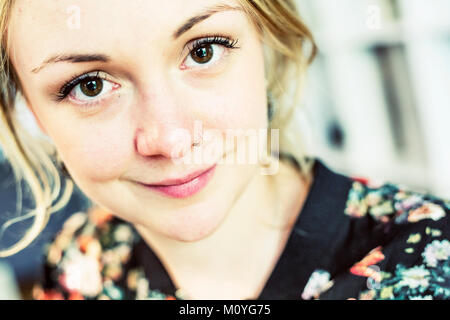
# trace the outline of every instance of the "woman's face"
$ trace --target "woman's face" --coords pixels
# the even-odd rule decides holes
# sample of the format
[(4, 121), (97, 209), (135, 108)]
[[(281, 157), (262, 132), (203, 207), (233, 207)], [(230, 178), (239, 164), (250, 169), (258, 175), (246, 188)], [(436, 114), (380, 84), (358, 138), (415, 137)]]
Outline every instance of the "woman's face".
[[(24, 95), (41, 128), (53, 141), (59, 154), (77, 185), (96, 203), (110, 210), (123, 219), (148, 227), (163, 235), (183, 241), (194, 241), (206, 236), (219, 226), (237, 198), (252, 177), (259, 172), (255, 163), (236, 164), (236, 144), (227, 143), (227, 132), (242, 132), (267, 128), (267, 110), (263, 50), (258, 33), (245, 13), (239, 9), (239, 1), (185, 0), (158, 1), (154, 0), (79, 0), (75, 2), (56, 0), (16, 0), (9, 27), (11, 42), (9, 53), (23, 87)], [(195, 193), (189, 194), (202, 179), (196, 180), (186, 187), (165, 187), (166, 193), (144, 186), (206, 170), (217, 163), (208, 183)], [(215, 139), (207, 139), (207, 130), (214, 133)], [(198, 137), (199, 126), (203, 131), (203, 142)], [(203, 155), (200, 160), (193, 161), (195, 153)]]

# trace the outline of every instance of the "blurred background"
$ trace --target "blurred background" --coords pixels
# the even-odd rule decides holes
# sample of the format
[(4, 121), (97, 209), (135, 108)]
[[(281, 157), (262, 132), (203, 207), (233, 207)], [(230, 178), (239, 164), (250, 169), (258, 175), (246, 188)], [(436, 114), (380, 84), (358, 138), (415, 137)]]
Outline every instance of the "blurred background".
[(335, 169), (347, 174), (402, 184), (418, 191), (428, 192), (450, 199), (450, 0), (297, 0), (300, 12), (315, 36), (321, 53), (310, 70), (308, 83), (304, 93), (304, 104), (307, 122), (311, 124), (311, 139), (314, 152)]
[[(320, 51), (309, 72), (308, 80), (304, 91), (302, 120), (309, 124), (309, 143), (315, 155), (321, 158), (331, 168), (344, 174), (400, 184), (417, 191), (431, 193), (450, 200), (450, 69), (450, 0), (297, 0), (302, 16), (314, 34)], [(21, 253), (6, 259), (0, 259), (0, 299), (13, 296), (28, 298), (30, 284), (40, 276), (43, 246), (61, 227), (66, 218), (73, 213), (87, 208), (89, 203), (80, 190), (76, 189), (68, 206), (53, 215), (48, 226), (38, 240)], [(24, 208), (29, 204), (26, 196), (15, 184), (11, 169), (3, 159), (0, 149), (0, 228), (22, 209), (16, 204), (23, 202)], [(18, 240), (31, 221), (25, 221), (0, 230), (4, 232), (1, 242), (2, 248)], [(33, 133), (40, 134), (31, 115), (21, 111), (22, 120)]]

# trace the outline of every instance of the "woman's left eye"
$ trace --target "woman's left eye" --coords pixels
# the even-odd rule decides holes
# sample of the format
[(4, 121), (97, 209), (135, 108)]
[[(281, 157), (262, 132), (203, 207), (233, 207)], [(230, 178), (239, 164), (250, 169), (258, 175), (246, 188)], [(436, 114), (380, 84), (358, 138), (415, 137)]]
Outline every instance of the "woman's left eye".
[(236, 45), (237, 41), (233, 41), (227, 38), (216, 36), (211, 37), (198, 40), (193, 44), (193, 48), (190, 49), (189, 54), (183, 64), (184, 67), (190, 68), (194, 68), (212, 65), (218, 61), (226, 54), (227, 50), (232, 49), (237, 49)]
[(225, 47), (215, 44), (208, 44), (195, 49), (189, 54), (189, 55), (184, 63), (186, 67), (195, 67), (199, 65), (212, 64), (221, 58), (225, 51)]

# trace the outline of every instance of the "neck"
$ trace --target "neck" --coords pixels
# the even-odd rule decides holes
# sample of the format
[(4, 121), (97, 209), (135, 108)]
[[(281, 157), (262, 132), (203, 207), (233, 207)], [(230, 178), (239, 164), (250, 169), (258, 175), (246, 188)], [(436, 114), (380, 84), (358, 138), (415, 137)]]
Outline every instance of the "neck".
[[(182, 242), (164, 237), (140, 226), (136, 226), (137, 230), (159, 257), (174, 281), (180, 287), (184, 287), (182, 282), (189, 283), (189, 281), (179, 279), (187, 275), (192, 278), (192, 284), (199, 281), (197, 275), (205, 275), (209, 279), (219, 279), (223, 281), (227, 278), (236, 283), (247, 283), (250, 277), (255, 276), (255, 270), (261, 269), (261, 264), (267, 264), (267, 252), (276, 252), (280, 251), (303, 204), (308, 188), (297, 171), (289, 165), (280, 165), (280, 171), (275, 175), (261, 175), (257, 169), (255, 174), (243, 192), (235, 202), (228, 213), (226, 218), (214, 233), (203, 239), (195, 242)], [(249, 273), (241, 271), (245, 268)]]

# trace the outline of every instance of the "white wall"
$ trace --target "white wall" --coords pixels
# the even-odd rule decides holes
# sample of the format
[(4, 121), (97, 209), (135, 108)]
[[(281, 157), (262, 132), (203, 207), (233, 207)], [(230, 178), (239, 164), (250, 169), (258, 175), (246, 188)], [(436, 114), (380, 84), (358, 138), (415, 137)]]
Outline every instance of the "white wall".
[[(450, 0), (434, 0), (432, 5), (426, 0), (297, 0), (301, 14), (315, 35), (321, 54), (310, 70), (308, 83), (303, 102), (314, 131), (315, 153), (336, 169), (347, 174), (365, 177), (402, 184), (419, 191), (425, 191), (450, 199), (450, 83)], [(342, 146), (331, 143), (327, 129), (333, 121), (341, 127), (345, 138)]]

